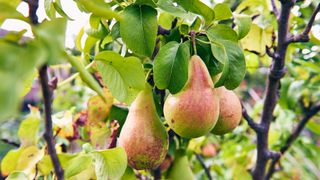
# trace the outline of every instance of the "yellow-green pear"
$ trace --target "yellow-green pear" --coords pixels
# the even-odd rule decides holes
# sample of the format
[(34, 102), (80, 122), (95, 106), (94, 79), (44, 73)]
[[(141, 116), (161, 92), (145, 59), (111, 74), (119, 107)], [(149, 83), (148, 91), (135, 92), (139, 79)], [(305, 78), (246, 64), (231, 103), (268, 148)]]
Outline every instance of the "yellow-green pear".
[(194, 180), (195, 178), (191, 169), (188, 159), (186, 155), (185, 150), (179, 149), (177, 151), (176, 149), (174, 160), (172, 165), (168, 172), (167, 179), (172, 180)]

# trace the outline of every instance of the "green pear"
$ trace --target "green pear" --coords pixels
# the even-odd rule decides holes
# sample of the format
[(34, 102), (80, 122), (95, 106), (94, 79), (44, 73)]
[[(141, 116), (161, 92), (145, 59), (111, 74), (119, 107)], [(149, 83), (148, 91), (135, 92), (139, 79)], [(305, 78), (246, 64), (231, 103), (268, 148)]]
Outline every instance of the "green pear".
[(202, 136), (206, 134), (212, 130), (218, 119), (219, 111), (219, 98), (217, 93), (213, 87), (213, 83), (209, 73), (204, 63), (198, 55), (193, 55), (189, 63), (188, 80), (185, 86), (182, 91), (178, 93), (173, 95), (169, 95), (165, 102), (164, 107), (164, 115), (167, 122), (170, 127), (174, 132), (183, 137), (188, 138), (194, 138)]
[(192, 171), (189, 164), (188, 159), (186, 155), (185, 150), (179, 149), (177, 151), (176, 149), (174, 160), (172, 165), (168, 172), (167, 179), (172, 180), (193, 180), (195, 179)]
[(220, 110), (218, 122), (216, 124), (214, 128), (211, 132), (214, 134), (219, 135), (225, 134), (232, 131), (237, 127), (241, 120), (242, 116), (242, 107), (239, 99), (233, 91), (229, 90), (228, 90), (224, 87), (219, 87), (221, 88), (217, 88), (220, 98)]
[(120, 134), (119, 141), (119, 145), (124, 148), (127, 154), (128, 158), (128, 164), (133, 168), (138, 170), (145, 169), (152, 169), (158, 167), (164, 159), (168, 149), (168, 136), (167, 132), (160, 119), (157, 113), (153, 97), (152, 89), (150, 85), (146, 85), (145, 89), (139, 93), (134, 101), (129, 108), (129, 112), (123, 127)]

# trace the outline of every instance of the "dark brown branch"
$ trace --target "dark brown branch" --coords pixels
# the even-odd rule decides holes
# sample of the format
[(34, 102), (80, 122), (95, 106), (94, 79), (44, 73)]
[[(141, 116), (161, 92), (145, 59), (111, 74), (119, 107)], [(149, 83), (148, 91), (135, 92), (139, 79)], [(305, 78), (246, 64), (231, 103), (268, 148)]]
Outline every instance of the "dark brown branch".
[(320, 10), (320, 2), (312, 14), (308, 23), (302, 33), (294, 36), (292, 36), (288, 39), (287, 43), (298, 42), (305, 42), (309, 41), (309, 35), (308, 35), (311, 30), (313, 24), (315, 20), (315, 18), (317, 14)]
[(270, 48), (271, 50), (271, 48), (267, 46), (266, 47), (266, 52), (269, 57), (274, 58), (275, 58), (275, 56), (273, 52), (271, 52)]
[(20, 144), (9, 140), (7, 139), (3, 139), (2, 137), (1, 141), (7, 144), (11, 145), (15, 147), (20, 147)]
[(200, 163), (203, 169), (204, 169), (207, 176), (209, 180), (212, 180), (212, 175), (211, 177), (210, 169), (206, 166), (202, 157), (200, 154), (195, 154), (196, 157)]
[(278, 21), (279, 18), (279, 13), (275, 3), (275, 0), (271, 0), (271, 4), (274, 15), (275, 15)]
[(45, 123), (45, 129), (44, 138), (47, 143), (48, 152), (51, 158), (54, 169), (58, 180), (63, 180), (64, 178), (64, 172), (61, 166), (56, 152), (52, 129), (52, 121), (51, 116), (52, 112), (51, 111), (51, 107), (52, 91), (50, 91), (50, 88), (48, 84), (47, 67), (46, 65), (45, 65), (40, 68), (39, 73), (40, 80), (42, 89), (42, 92), (44, 100)]
[[(51, 104), (52, 92), (55, 81), (55, 80), (51, 82), (51, 87), (49, 84), (47, 72), (47, 65), (43, 65), (40, 69), (39, 72), (39, 76), (42, 89), (42, 92), (44, 100), (45, 123), (45, 129), (44, 138), (47, 143), (48, 152), (51, 158), (54, 169), (58, 180), (63, 180), (64, 178), (64, 172), (60, 164), (56, 151), (55, 146), (52, 129), (52, 124), (51, 113), (52, 115)], [(28, 0), (29, 10), (29, 17), (32, 24), (37, 25), (38, 23), (38, 18), (36, 12), (38, 8), (38, 0)]]
[(171, 31), (163, 28), (162, 26), (158, 25), (158, 33), (156, 34), (161, 35), (169, 35)]
[[(287, 151), (298, 137), (310, 119), (318, 113), (320, 112), (320, 104), (315, 106), (308, 111), (307, 110), (306, 114), (303, 119), (302, 119), (294, 130), (291, 134), (286, 141), (284, 145), (280, 150), (280, 154), (282, 154), (282, 155), (287, 152)], [(276, 165), (279, 161), (281, 157), (282, 156), (275, 157), (272, 161), (267, 174), (266, 177), (266, 179), (270, 179), (275, 171), (276, 171), (275, 167)]]
[(257, 132), (257, 155), (256, 164), (252, 172), (253, 179), (257, 180), (264, 179), (265, 176), (266, 166), (271, 157), (270, 152), (268, 146), (268, 138), (270, 125), (273, 118), (273, 112), (278, 100), (278, 92), (280, 81), (285, 72), (284, 67), (285, 60), (284, 62), (288, 44), (286, 43), (288, 32), (288, 24), (290, 13), (290, 11), (294, 4), (294, 1), (282, 0), (281, 3), (281, 10), (279, 16), (279, 23), (278, 36), (278, 41), (272, 64), (269, 72), (267, 84), (266, 92), (261, 120), (259, 126), (263, 127), (261, 132)]
[(258, 125), (260, 124), (255, 123), (253, 119), (250, 117), (245, 108), (242, 103), (242, 114), (243, 118), (247, 121), (248, 125), (256, 132), (260, 132), (262, 131), (262, 127), (260, 126)]

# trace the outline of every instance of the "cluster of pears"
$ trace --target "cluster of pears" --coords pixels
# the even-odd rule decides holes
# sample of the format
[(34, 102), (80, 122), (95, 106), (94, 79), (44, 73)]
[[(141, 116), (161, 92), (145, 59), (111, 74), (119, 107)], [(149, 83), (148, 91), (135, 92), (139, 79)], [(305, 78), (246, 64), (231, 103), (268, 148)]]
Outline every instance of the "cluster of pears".
[(221, 135), (232, 131), (240, 122), (242, 115), (242, 109), (240, 101), (234, 92), (222, 87), (218, 88), (214, 88), (212, 80), (206, 66), (199, 56), (193, 55), (189, 63), (189, 76), (186, 84), (182, 91), (174, 95), (169, 95), (164, 105), (164, 116), (171, 129), (181, 136), (187, 138), (194, 138), (202, 136), (210, 132), (210, 131), (214, 134)]
[[(206, 66), (199, 56), (193, 55), (189, 62), (189, 67), (188, 80), (181, 92), (173, 95), (169, 95), (164, 104), (164, 115), (167, 122), (170, 127), (174, 132), (182, 137), (189, 138), (195, 138), (205, 135), (210, 132), (214, 134), (224, 134), (233, 130), (239, 123), (241, 119), (241, 104), (234, 92), (228, 90), (223, 87), (219, 88), (215, 88)], [(150, 85), (146, 85), (145, 89), (140, 92), (130, 107), (128, 115), (119, 137), (119, 145), (124, 148), (127, 154), (129, 165), (135, 169), (152, 169), (158, 167), (164, 159), (168, 149), (168, 134), (157, 113), (153, 97), (152, 89)]]

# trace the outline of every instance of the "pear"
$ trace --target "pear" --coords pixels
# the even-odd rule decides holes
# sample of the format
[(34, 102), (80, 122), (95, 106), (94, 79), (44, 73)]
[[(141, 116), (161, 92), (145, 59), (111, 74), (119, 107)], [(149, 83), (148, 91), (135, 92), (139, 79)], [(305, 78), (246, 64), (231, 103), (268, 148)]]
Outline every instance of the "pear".
[(217, 123), (212, 131), (211, 131), (213, 134), (220, 135), (230, 132), (236, 128), (240, 122), (242, 117), (242, 107), (239, 99), (233, 91), (229, 90), (228, 90), (224, 87), (219, 87), (221, 88), (217, 88), (217, 90), (220, 96), (220, 109), (219, 118)]
[(169, 95), (165, 102), (164, 107), (164, 115), (167, 122), (170, 127), (174, 132), (183, 137), (188, 138), (194, 138), (202, 136), (206, 134), (212, 130), (218, 119), (219, 111), (219, 98), (217, 93), (213, 87), (213, 83), (209, 73), (204, 63), (199, 56), (195, 55), (191, 57), (189, 64), (188, 76), (188, 80), (186, 84), (182, 90), (178, 93), (173, 95)]
[(186, 155), (185, 150), (179, 149), (175, 151), (175, 158), (171, 167), (169, 170), (167, 177), (167, 179), (172, 180), (194, 180), (195, 178), (189, 164), (188, 159)]
[(153, 97), (152, 89), (150, 85), (146, 85), (145, 89), (139, 93), (134, 101), (129, 108), (129, 112), (120, 134), (119, 139), (119, 145), (124, 148), (127, 154), (128, 158), (128, 164), (133, 168), (138, 170), (145, 169), (152, 169), (158, 167), (164, 159), (168, 150), (168, 134), (157, 113)]

